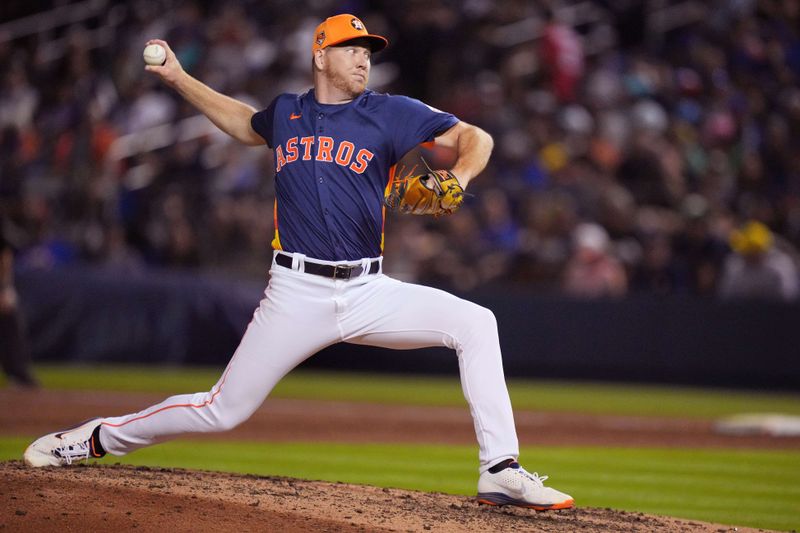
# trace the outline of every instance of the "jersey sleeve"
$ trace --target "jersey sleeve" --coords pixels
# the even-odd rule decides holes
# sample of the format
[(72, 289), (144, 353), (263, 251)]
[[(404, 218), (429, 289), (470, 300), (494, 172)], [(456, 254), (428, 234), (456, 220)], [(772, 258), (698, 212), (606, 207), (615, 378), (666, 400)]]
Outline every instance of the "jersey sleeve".
[(273, 140), (274, 118), (276, 103), (279, 98), (275, 98), (266, 109), (259, 111), (252, 115), (251, 120), (251, 125), (254, 131), (260, 135), (266, 142), (269, 148), (273, 148)]
[(396, 159), (400, 159), (408, 152), (419, 144), (432, 141), (437, 135), (447, 130), (460, 121), (455, 116), (429, 106), (418, 100), (403, 96), (391, 96), (390, 119), (395, 125), (393, 137), (393, 146)]

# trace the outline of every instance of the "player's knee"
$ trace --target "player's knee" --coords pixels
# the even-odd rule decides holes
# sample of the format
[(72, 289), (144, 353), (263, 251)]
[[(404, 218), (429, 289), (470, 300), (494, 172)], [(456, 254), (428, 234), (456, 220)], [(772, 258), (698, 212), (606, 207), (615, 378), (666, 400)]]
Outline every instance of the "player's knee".
[(216, 419), (213, 427), (214, 431), (219, 432), (229, 431), (233, 429), (245, 421), (239, 418), (229, 417), (222, 417), (217, 419)]
[(470, 326), (473, 330), (488, 331), (497, 331), (497, 321), (494, 313), (489, 309), (476, 304), (473, 304), (471, 309), (469, 322)]
[(462, 311), (459, 330), (455, 337), (460, 345), (470, 344), (478, 340), (487, 340), (494, 339), (498, 336), (497, 323), (494, 313), (489, 309), (470, 302)]
[(223, 401), (213, 410), (213, 414), (209, 420), (210, 430), (214, 432), (222, 432), (231, 430), (248, 420), (256, 409), (240, 403), (227, 406)]
[(225, 413), (215, 417), (212, 423), (212, 431), (217, 432), (222, 432), (231, 430), (243, 423), (249, 418), (249, 414), (244, 416), (242, 413)]

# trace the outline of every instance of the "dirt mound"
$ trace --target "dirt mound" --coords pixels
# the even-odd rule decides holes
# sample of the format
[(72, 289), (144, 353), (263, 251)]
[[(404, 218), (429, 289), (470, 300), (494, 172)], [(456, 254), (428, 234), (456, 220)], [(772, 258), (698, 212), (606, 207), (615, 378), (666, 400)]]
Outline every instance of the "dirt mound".
[(518, 531), (598, 531), (693, 531), (714, 532), (735, 531), (729, 527), (614, 510), (586, 508), (539, 513), (527, 509), (482, 507), (468, 497), (337, 483), (173, 469), (95, 465), (66, 468), (30, 469), (14, 461), (0, 464), (0, 528), (4, 531), (146, 531), (194, 532), (213, 531), (347, 532), (422, 531), (444, 532), (463, 531), (501, 532)]

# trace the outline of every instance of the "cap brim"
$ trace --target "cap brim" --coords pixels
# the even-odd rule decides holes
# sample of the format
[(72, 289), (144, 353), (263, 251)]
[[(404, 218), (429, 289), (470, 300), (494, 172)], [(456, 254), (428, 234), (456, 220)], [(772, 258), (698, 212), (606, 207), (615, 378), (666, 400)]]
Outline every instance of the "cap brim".
[(335, 46), (351, 41), (362, 39), (367, 39), (370, 43), (370, 48), (372, 52), (377, 52), (382, 50), (388, 46), (388, 39), (378, 35), (367, 34), (365, 35), (360, 35), (356, 37), (347, 37), (335, 42), (328, 43), (326, 47)]

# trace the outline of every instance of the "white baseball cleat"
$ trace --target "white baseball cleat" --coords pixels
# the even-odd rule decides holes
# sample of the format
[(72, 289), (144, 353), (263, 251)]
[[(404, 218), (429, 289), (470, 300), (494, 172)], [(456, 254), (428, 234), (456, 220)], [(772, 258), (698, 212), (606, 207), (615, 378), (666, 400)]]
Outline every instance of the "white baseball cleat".
[(101, 447), (94, 442), (93, 433), (101, 422), (103, 418), (94, 418), (81, 423), (75, 427), (46, 435), (34, 441), (26, 450), (23, 457), (25, 465), (33, 467), (58, 466), (70, 465), (76, 461), (102, 457), (106, 453), (97, 451)]
[(498, 506), (511, 505), (535, 509), (539, 511), (561, 509), (566, 509), (574, 507), (574, 501), (572, 497), (553, 488), (545, 487), (543, 483), (549, 476), (540, 476), (536, 473), (529, 473), (515, 461), (508, 463), (507, 467), (494, 473), (487, 470), (479, 478), (477, 499), (479, 503)]

